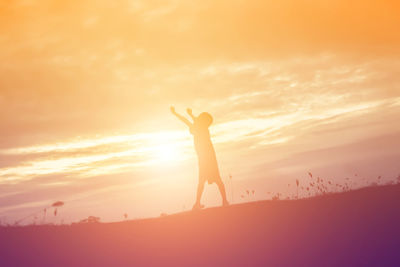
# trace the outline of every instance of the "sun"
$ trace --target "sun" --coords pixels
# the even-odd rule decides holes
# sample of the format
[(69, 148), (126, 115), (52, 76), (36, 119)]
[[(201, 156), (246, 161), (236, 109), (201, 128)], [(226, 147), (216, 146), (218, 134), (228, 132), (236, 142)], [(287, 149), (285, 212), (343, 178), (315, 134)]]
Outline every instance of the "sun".
[(146, 153), (150, 160), (156, 164), (168, 164), (177, 163), (182, 161), (188, 158), (187, 148), (189, 143), (183, 138), (185, 136), (179, 132), (156, 132), (148, 135), (148, 143)]
[(162, 144), (164, 145), (160, 145), (155, 148), (155, 155), (157, 159), (157, 161), (167, 163), (165, 162), (169, 162), (178, 161), (180, 158), (180, 149), (177, 145), (171, 144)]

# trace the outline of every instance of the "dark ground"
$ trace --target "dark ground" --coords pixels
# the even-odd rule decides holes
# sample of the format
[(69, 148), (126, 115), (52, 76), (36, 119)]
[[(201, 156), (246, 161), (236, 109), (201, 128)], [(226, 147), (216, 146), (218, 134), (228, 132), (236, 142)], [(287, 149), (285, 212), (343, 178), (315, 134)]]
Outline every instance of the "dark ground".
[(0, 266), (242, 266), (400, 266), (400, 185), (364, 188), (360, 190), (301, 200), (275, 201), (265, 201), (236, 205), (225, 208), (211, 208), (196, 212), (187, 212), (160, 218), (112, 223), (99, 223), (68, 226), (44, 226), (4, 227), (0, 228)]

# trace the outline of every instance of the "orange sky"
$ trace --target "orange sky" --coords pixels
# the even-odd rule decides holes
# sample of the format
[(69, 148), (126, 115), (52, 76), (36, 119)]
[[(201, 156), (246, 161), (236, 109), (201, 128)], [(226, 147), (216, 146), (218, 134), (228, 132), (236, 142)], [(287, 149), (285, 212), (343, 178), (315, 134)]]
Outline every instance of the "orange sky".
[[(186, 128), (169, 113), (169, 105), (174, 104), (180, 112), (191, 106), (195, 113), (207, 111), (214, 115), (214, 125), (210, 128), (230, 201), (232, 185), (228, 178), (232, 173), (234, 202), (249, 201), (239, 197), (247, 189), (256, 190), (255, 200), (272, 197), (266, 192), (281, 192), (285, 197), (294, 193), (286, 184), (307, 178), (307, 171), (339, 181), (351, 176), (355, 187), (371, 183), (381, 174), (385, 181), (395, 179), (400, 172), (398, 161), (400, 154), (400, 32), (400, 4), (396, 1), (238, 1), (49, 1), (26, 1), (1, 1), (0, 6), (0, 111), (1, 123), (0, 154), (0, 221), (12, 221), (60, 199), (67, 203), (60, 213), (65, 222), (75, 221), (89, 215), (100, 216), (104, 221), (121, 220), (125, 211), (132, 218), (152, 216), (189, 209), (194, 199), (197, 169), (191, 137)], [(212, 186), (206, 189), (204, 201), (208, 206), (220, 203), (217, 190)]]

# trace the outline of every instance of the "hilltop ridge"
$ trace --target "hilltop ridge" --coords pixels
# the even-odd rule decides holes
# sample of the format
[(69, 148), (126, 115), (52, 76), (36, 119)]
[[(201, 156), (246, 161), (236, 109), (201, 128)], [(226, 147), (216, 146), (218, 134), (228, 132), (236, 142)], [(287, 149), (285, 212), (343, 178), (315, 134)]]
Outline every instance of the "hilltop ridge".
[(157, 218), (111, 223), (80, 224), (69, 226), (41, 226), (7, 227), (0, 228), (0, 256), (1, 266), (239, 266), (400, 266), (400, 256), (398, 250), (400, 243), (400, 184), (386, 186), (370, 187), (348, 192), (298, 200), (261, 201), (206, 209), (194, 212), (186, 212)]

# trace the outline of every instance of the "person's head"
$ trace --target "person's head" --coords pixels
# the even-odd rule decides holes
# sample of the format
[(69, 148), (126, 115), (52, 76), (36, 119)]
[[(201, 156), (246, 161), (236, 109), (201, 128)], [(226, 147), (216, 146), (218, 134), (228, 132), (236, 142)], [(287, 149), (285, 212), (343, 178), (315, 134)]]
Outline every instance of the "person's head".
[(205, 127), (209, 127), (212, 123), (213, 122), (213, 118), (209, 113), (205, 112), (201, 113), (197, 118), (197, 122), (201, 125)]

